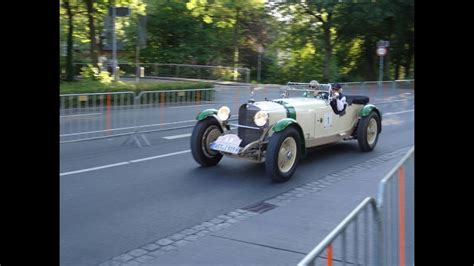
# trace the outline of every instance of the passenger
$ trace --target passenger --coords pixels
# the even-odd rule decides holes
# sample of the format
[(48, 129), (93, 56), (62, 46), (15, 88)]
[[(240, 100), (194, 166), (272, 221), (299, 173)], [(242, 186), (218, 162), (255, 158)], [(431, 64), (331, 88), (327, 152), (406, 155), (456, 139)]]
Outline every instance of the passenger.
[(346, 98), (342, 93), (342, 86), (337, 83), (332, 85), (331, 90), (331, 95), (332, 99), (330, 102), (331, 107), (332, 107), (336, 114), (342, 114), (345, 109), (347, 104), (346, 102)]

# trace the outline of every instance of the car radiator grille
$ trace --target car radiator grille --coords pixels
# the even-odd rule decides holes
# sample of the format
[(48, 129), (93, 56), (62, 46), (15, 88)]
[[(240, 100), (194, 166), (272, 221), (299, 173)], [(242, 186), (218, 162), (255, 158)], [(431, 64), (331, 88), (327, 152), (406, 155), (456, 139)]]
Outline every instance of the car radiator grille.
[[(254, 122), (254, 117), (256, 113), (260, 110), (258, 107), (251, 105), (243, 104), (239, 109), (238, 124), (241, 125), (257, 127), (257, 126)], [(238, 135), (242, 140), (240, 146), (243, 147), (252, 142), (259, 139), (261, 137), (262, 131), (260, 130), (238, 127)]]

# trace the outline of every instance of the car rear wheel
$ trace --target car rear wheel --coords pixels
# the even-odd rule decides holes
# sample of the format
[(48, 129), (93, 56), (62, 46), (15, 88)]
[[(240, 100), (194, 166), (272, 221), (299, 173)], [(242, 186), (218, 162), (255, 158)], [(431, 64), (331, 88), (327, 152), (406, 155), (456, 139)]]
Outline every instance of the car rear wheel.
[(212, 166), (216, 165), (222, 159), (223, 155), (217, 151), (210, 149), (210, 143), (216, 140), (223, 132), (218, 122), (215, 118), (210, 117), (203, 120), (197, 122), (193, 130), (191, 137), (191, 149), (193, 157), (199, 164), (205, 167)]
[(357, 131), (358, 142), (360, 149), (364, 152), (372, 151), (377, 143), (380, 130), (380, 119), (379, 115), (375, 112), (371, 112), (368, 116), (361, 118)]
[(300, 151), (300, 145), (301, 141), (298, 133), (296, 129), (292, 127), (288, 127), (283, 131), (274, 133), (270, 138), (266, 154), (265, 166), (266, 168), (266, 175), (276, 182), (283, 182), (287, 181), (291, 178), (295, 171), (298, 163)]

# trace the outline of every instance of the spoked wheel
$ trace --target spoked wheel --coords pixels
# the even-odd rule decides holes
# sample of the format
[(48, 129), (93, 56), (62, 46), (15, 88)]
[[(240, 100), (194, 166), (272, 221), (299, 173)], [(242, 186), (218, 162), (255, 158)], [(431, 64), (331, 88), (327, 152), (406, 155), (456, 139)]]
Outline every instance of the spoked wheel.
[(361, 118), (357, 131), (358, 141), (359, 146), (362, 151), (367, 152), (373, 150), (377, 143), (380, 130), (380, 119), (379, 115), (375, 112), (371, 112), (368, 116)]
[(218, 122), (213, 118), (207, 118), (201, 121), (198, 121), (193, 130), (191, 138), (191, 149), (193, 157), (198, 163), (205, 167), (215, 165), (222, 159), (223, 155), (220, 153), (209, 148), (210, 143), (216, 140), (223, 132)]
[(276, 182), (283, 182), (289, 180), (294, 173), (299, 159), (300, 149), (300, 143), (301, 141), (297, 130), (292, 127), (289, 127), (281, 132), (274, 133), (271, 137), (268, 145), (265, 164), (266, 168), (266, 174)]

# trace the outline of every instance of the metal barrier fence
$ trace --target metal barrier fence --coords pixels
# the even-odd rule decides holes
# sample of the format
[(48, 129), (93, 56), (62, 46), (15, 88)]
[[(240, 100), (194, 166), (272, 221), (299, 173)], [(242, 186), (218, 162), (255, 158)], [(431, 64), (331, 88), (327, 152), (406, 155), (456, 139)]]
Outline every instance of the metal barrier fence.
[[(298, 266), (316, 265), (320, 262), (325, 265), (332, 265), (335, 260), (344, 264), (385, 266), (398, 265), (414, 265), (414, 146), (409, 151), (392, 170), (380, 182), (377, 200), (371, 197), (367, 197), (312, 250), (299, 262)], [(364, 215), (364, 234), (359, 234), (359, 218)], [(341, 246), (339, 250), (335, 249), (334, 244), (339, 237), (341, 241)], [(372, 219), (368, 218), (368, 210), (372, 210)], [(347, 240), (349, 234), (353, 239)], [(352, 227), (353, 231), (348, 230)], [(351, 242), (353, 245), (348, 246)], [(325, 251), (326, 255), (322, 256)]]
[[(144, 77), (166, 77), (187, 78), (211, 80), (234, 81), (250, 83), (250, 68), (214, 66), (202, 65), (178, 64), (145, 63), (134, 64), (136, 63), (119, 63), (118, 65), (123, 76), (130, 77), (136, 77), (140, 67), (144, 67)], [(88, 65), (87, 63), (75, 63), (75, 68), (74, 72), (76, 76), (81, 74), (81, 68)]]
[[(315, 266), (318, 262), (322, 262), (326, 261), (325, 265), (332, 265), (333, 261), (340, 261), (344, 266), (348, 263), (359, 265), (381, 265), (381, 259), (379, 255), (381, 251), (377, 243), (377, 239), (381, 232), (382, 228), (379, 213), (377, 209), (375, 199), (367, 197), (325, 238), (302, 260), (298, 264), (299, 266), (308, 265)], [(364, 216), (361, 231), (359, 231), (359, 222)], [(326, 252), (325, 257), (319, 257), (325, 250)], [(334, 244), (340, 239), (340, 247)], [(373, 222), (373, 226), (370, 226), (371, 222)]]
[[(347, 95), (362, 95), (369, 96), (372, 103), (374, 98), (385, 97), (391, 95), (396, 91), (400, 89), (414, 90), (414, 80), (395, 80), (391, 81), (385, 81), (381, 82), (375, 81), (353, 82), (341, 82), (343, 93)], [(289, 97), (293, 97), (295, 96), (302, 95), (302, 92), (297, 90), (285, 90), (286, 86), (282, 86), (280, 90), (282, 94), (287, 92)], [(295, 89), (304, 90), (308, 89), (309, 83), (294, 83), (290, 86)], [(321, 88), (322, 90), (326, 90), (328, 88)]]
[(383, 239), (380, 240), (380, 244), (383, 248), (382, 256), (384, 260), (382, 265), (411, 265), (414, 261), (414, 147), (410, 151), (392, 171), (380, 182), (377, 200), (377, 205), (382, 217), (383, 225)]
[(373, 91), (377, 92), (377, 95), (382, 95), (387, 92), (391, 90), (400, 89), (415, 89), (415, 79), (408, 79), (406, 80), (399, 80), (381, 81), (383, 82), (375, 81), (351, 82), (341, 82), (342, 87), (345, 93), (350, 94), (354, 91), (359, 91), (363, 93)]
[[(186, 107), (191, 105), (189, 104), (200, 106), (214, 101), (216, 92), (215, 90), (203, 89), (196, 89), (192, 90), (178, 90), (156, 91), (148, 91), (140, 92), (136, 99), (136, 108), (137, 126), (140, 130), (143, 133), (167, 130), (171, 128), (176, 129), (190, 127), (189, 123), (194, 123), (194, 120), (189, 120), (189, 117), (180, 117), (173, 112), (173, 108)], [(167, 122), (170, 121), (182, 121), (180, 122)]]
[(106, 93), (72, 94), (60, 95), (60, 143), (65, 143), (80, 140), (84, 140), (106, 138), (130, 134), (134, 131), (135, 125), (133, 119), (128, 119), (129, 114), (133, 108), (135, 92), (111, 92)]
[[(141, 146), (136, 138), (137, 133), (148, 145), (148, 142), (142, 133), (146, 132), (164, 130), (172, 124), (175, 130), (178, 123), (165, 123), (165, 116), (173, 116), (173, 113), (166, 114), (164, 107), (174, 107), (205, 104), (214, 100), (215, 96), (215, 89), (195, 89), (193, 90), (174, 90), (148, 91), (140, 92), (136, 97), (134, 92), (120, 92), (100, 93), (78, 94), (68, 94), (60, 95), (60, 143), (67, 143), (81, 141), (115, 137), (127, 135), (132, 135), (138, 146)], [(190, 117), (185, 117), (181, 118), (177, 117), (176, 120), (182, 120)], [(184, 121), (189, 123), (194, 121)]]

